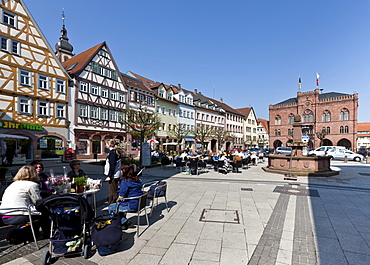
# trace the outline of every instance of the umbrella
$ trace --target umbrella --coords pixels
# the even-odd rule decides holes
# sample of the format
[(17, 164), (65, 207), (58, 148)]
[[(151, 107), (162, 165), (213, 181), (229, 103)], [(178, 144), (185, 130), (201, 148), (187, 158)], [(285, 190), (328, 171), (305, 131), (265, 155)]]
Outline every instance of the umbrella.
[(150, 143), (160, 143), (158, 141), (154, 139), (151, 139), (146, 142)]

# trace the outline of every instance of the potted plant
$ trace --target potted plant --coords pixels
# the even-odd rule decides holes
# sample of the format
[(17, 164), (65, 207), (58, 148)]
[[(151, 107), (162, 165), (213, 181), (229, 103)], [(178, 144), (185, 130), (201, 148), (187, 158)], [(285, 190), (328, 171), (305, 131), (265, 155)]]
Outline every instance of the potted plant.
[(9, 169), (8, 167), (0, 167), (0, 179), (5, 179), (6, 174)]
[(84, 177), (77, 177), (75, 178), (74, 179), (74, 183), (76, 186), (76, 193), (83, 193), (84, 191), (84, 186), (86, 185), (87, 179)]

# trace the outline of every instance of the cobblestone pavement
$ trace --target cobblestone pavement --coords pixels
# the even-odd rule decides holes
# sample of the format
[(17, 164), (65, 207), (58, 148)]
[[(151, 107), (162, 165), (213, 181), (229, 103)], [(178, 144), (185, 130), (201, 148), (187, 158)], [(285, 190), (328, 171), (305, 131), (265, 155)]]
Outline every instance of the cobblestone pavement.
[[(168, 182), (168, 200), (170, 209), (167, 213), (164, 201), (160, 200), (151, 217), (149, 226), (141, 225), (139, 237), (135, 236), (136, 229), (126, 230), (116, 253), (102, 257), (92, 249), (91, 258), (86, 260), (82, 257), (62, 257), (54, 260), (53, 264), (176, 264), (220, 264), (224, 265), (245, 264), (326, 264), (370, 264), (370, 185), (370, 165), (352, 162), (348, 163), (334, 161), (331, 168), (341, 171), (339, 175), (328, 178), (313, 178), (299, 177), (296, 182), (284, 180), (282, 175), (267, 173), (261, 169), (262, 164), (246, 169), (239, 173), (220, 174), (212, 170), (199, 176), (185, 175), (177, 169), (150, 168), (144, 171), (143, 182), (165, 178)], [(32, 242), (26, 245), (8, 246), (3, 238), (6, 234), (5, 229), (0, 229), (0, 264), (40, 264), (43, 253), (47, 250), (48, 240), (39, 241), (43, 249), (37, 250)], [(86, 173), (93, 177), (101, 177), (102, 167), (85, 163), (83, 167)], [(107, 186), (103, 186), (97, 197), (99, 213), (104, 206), (107, 194)], [(63, 165), (49, 161), (45, 162), (47, 171), (51, 168), (61, 173)], [(135, 223), (136, 219), (131, 217), (130, 221)], [(143, 217), (141, 223), (145, 223)]]

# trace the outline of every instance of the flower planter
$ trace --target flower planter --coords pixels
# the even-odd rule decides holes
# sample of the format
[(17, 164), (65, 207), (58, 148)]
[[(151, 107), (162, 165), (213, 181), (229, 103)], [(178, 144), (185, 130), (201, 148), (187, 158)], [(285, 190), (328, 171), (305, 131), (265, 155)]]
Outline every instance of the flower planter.
[(84, 191), (84, 185), (76, 185), (76, 193), (83, 193)]

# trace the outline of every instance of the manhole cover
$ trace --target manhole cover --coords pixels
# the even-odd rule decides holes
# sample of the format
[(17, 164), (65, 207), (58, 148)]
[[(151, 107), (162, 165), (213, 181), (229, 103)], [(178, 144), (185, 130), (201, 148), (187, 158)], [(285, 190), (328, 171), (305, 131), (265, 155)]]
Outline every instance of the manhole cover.
[(231, 210), (211, 209), (203, 209), (200, 219), (200, 221), (207, 222), (228, 223), (240, 224), (239, 220), (238, 211), (236, 210)]

